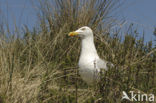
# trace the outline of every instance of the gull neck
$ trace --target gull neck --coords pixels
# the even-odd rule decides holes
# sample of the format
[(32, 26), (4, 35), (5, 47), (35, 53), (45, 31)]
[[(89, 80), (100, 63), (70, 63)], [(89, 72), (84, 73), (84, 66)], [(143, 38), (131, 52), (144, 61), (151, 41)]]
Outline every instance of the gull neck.
[(81, 53), (80, 57), (83, 56), (85, 56), (89, 54), (90, 55), (94, 55), (98, 56), (97, 53), (94, 42), (93, 36), (89, 36), (85, 38), (82, 38), (81, 45)]

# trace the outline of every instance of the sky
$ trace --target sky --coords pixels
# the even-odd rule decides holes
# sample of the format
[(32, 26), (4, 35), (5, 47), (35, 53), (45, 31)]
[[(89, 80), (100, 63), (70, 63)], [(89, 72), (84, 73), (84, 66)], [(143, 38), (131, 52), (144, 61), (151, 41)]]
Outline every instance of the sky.
[(153, 32), (154, 31), (154, 27), (156, 27), (156, 0), (126, 0), (126, 2), (121, 7), (119, 11), (120, 13), (119, 12), (119, 17), (124, 17), (126, 21), (126, 23), (132, 23), (136, 25), (137, 25), (137, 26), (140, 31), (140, 32), (144, 32), (145, 34), (145, 40), (148, 41), (152, 40), (156, 40), (156, 37), (154, 37)]
[[(125, 22), (124, 21), (124, 25), (132, 23), (137, 26), (138, 29), (141, 34), (144, 30), (145, 36), (145, 40), (148, 41), (152, 40), (156, 40), (156, 39), (153, 35), (154, 27), (156, 27), (156, 0), (122, 0), (124, 1), (119, 8), (116, 13), (116, 16), (119, 20), (124, 18)], [(37, 25), (36, 8), (32, 5), (32, 1), (38, 1), (36, 0), (0, 0), (0, 19), (4, 22), (8, 23), (11, 29), (13, 29), (15, 22), (18, 27), (22, 27), (26, 24), (29, 28), (30, 29), (36, 25)], [(4, 19), (5, 17), (5, 21)]]

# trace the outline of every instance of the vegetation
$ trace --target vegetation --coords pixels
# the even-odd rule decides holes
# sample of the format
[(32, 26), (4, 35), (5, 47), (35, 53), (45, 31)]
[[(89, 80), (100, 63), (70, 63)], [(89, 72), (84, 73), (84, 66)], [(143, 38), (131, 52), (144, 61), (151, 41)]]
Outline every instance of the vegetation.
[[(4, 32), (5, 30), (1, 26), (0, 49), (0, 103), (95, 103), (129, 103), (129, 101), (121, 100), (122, 95), (122, 91), (126, 91), (127, 93), (132, 90), (136, 92), (140, 91), (142, 93), (152, 93), (156, 95), (156, 47), (152, 47), (152, 41), (145, 44), (144, 41), (144, 36), (138, 35), (137, 31), (132, 25), (122, 37), (120, 34), (120, 29), (113, 33), (110, 33), (109, 29), (113, 26), (114, 20), (111, 14), (113, 9), (118, 7), (118, 1), (112, 0), (57, 0), (47, 1), (49, 0), (40, 1), (38, 16), (39, 27), (34, 27), (33, 31), (28, 30), (26, 25), (24, 29), (24, 35), (22, 38), (15, 34), (12, 34), (8, 37), (9, 32)], [(101, 75), (101, 80), (94, 86), (89, 86), (82, 80), (78, 73), (78, 69), (77, 64), (80, 52), (80, 40), (77, 38), (69, 38), (66, 34), (84, 25), (88, 25), (93, 29), (95, 37), (95, 42), (98, 53), (102, 58), (115, 64), (115, 67), (110, 69)]]

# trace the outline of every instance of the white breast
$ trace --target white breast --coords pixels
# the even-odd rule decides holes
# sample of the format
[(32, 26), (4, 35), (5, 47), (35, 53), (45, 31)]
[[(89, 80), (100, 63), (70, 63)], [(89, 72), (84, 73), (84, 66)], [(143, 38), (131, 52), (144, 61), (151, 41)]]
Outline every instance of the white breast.
[(80, 58), (79, 63), (79, 73), (82, 79), (89, 84), (93, 84), (93, 82), (95, 82), (97, 80), (98, 76), (98, 74), (100, 70), (97, 66), (96, 59), (99, 59), (97, 58), (93, 57), (95, 58), (89, 57), (89, 60), (86, 56), (86, 58)]

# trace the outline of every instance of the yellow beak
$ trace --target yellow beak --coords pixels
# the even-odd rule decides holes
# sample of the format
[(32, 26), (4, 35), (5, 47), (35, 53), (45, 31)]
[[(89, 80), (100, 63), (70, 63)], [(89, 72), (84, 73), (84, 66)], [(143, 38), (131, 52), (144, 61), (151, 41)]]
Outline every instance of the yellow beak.
[(73, 36), (78, 35), (78, 32), (71, 32), (67, 35), (69, 36)]

